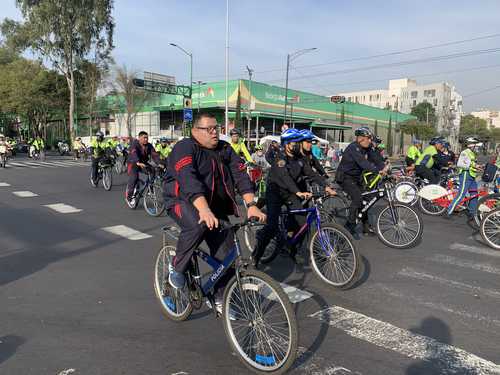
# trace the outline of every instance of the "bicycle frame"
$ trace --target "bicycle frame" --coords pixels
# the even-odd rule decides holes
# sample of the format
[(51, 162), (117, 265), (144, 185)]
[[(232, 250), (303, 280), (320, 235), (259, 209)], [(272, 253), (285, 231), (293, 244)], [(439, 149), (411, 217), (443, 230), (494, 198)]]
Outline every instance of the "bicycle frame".
[[(479, 190), (473, 189), (475, 190), (468, 190), (468, 193), (475, 192), (475, 194), (465, 197), (458, 203), (457, 207), (465, 208), (465, 205), (474, 199), (480, 198), (489, 194), (487, 190)], [(449, 206), (458, 193), (456, 190), (448, 191), (449, 192), (445, 196), (432, 200), (432, 202), (441, 207), (449, 207)]]
[(286, 227), (283, 225), (282, 233), (287, 240), (287, 245), (293, 245), (297, 243), (302, 235), (307, 232), (307, 230), (315, 221), (318, 232), (321, 227), (320, 215), (316, 206), (313, 207), (309, 208), (290, 210), (284, 211), (279, 215), (283, 218), (289, 215), (294, 214), (308, 213), (306, 221), (298, 231), (289, 239), (287, 235)]

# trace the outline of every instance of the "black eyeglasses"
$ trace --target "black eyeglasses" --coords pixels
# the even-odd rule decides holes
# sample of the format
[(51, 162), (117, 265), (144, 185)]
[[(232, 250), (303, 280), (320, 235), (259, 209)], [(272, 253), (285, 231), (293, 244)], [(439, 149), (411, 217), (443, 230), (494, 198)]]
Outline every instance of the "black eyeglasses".
[(219, 130), (219, 125), (215, 125), (217, 126), (203, 127), (194, 127), (197, 129), (204, 130), (208, 133), (210, 134), (211, 133), (218, 132)]

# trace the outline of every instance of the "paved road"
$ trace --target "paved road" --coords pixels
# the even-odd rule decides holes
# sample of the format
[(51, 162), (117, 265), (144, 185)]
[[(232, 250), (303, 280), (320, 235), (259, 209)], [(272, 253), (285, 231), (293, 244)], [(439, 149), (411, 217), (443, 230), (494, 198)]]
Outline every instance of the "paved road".
[[(206, 309), (196, 312), (190, 321), (179, 323), (170, 322), (161, 315), (152, 287), (153, 262), (161, 241), (161, 227), (167, 222), (167, 218), (151, 218), (140, 208), (136, 211), (128, 210), (123, 200), (125, 176), (116, 177), (112, 192), (91, 188), (88, 181), (88, 166), (60, 157), (48, 157), (45, 165), (19, 158), (0, 174), (0, 374), (92, 374), (248, 374), (231, 351), (221, 324)], [(315, 279), (307, 267), (294, 268), (287, 258), (279, 258), (267, 272), (283, 282), (298, 289), (287, 288), (292, 298), (301, 301), (294, 304), (299, 320), (301, 354), (291, 373), (298, 374), (498, 374), (500, 359), (500, 253), (489, 249), (476, 240), (470, 228), (461, 217), (451, 221), (425, 217), (424, 240), (417, 248), (401, 251), (386, 248), (376, 239), (364, 239), (359, 243), (364, 265), (364, 273), (357, 286), (349, 291), (332, 290)], [(119, 235), (109, 227), (123, 226)]]

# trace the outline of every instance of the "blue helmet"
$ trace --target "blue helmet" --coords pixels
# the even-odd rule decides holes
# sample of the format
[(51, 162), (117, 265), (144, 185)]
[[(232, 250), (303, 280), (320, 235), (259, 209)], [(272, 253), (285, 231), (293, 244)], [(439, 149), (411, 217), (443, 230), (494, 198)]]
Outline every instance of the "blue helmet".
[(166, 137), (161, 137), (160, 140), (161, 144), (162, 143), (168, 142), (168, 138)]
[(430, 145), (440, 144), (444, 145), (445, 141), (445, 139), (443, 137), (439, 136), (437, 137), (433, 137), (429, 142)]
[(290, 128), (286, 130), (281, 134), (281, 145), (285, 145), (291, 142), (298, 142), (302, 140), (302, 135), (299, 130), (292, 128)]
[(420, 144), (423, 142), (419, 139), (415, 138), (416, 139), (413, 139), (412, 143), (415, 144)]
[(300, 132), (302, 139), (300, 140), (304, 141), (309, 140), (313, 140), (315, 136), (314, 135), (310, 130), (300, 130)]

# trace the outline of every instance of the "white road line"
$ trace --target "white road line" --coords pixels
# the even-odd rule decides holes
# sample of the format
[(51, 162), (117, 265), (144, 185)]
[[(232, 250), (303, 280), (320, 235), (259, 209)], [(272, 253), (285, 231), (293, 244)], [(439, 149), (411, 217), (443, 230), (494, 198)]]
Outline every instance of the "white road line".
[(321, 320), (353, 337), (388, 350), (394, 351), (411, 359), (431, 361), (435, 367), (440, 369), (440, 374), (464, 374), (469, 373), (477, 375), (487, 375), (500, 374), (500, 367), (492, 362), (448, 344), (442, 343), (432, 338), (417, 334), (390, 324), (338, 306), (333, 306), (308, 316)]
[(298, 303), (312, 297), (313, 295), (312, 293), (302, 290), (296, 288), (290, 285), (284, 283), (280, 283), (280, 284), (284, 291), (288, 296), (290, 300), (290, 302), (294, 303)]
[(54, 165), (58, 167), (69, 168), (67, 167), (72, 167), (72, 165), (70, 165), (65, 162), (54, 161), (50, 161), (50, 164)]
[(495, 290), (488, 289), (477, 286), (467, 284), (462, 282), (451, 280), (446, 279), (442, 277), (422, 272), (420, 272), (410, 268), (405, 268), (398, 272), (398, 275), (414, 279), (433, 282), (450, 287), (464, 291), (473, 293), (479, 295), (487, 296), (495, 298), (500, 298), (500, 292)]
[(42, 162), (31, 162), (27, 161), (25, 162), (21, 162), (27, 165), (32, 166), (35, 168), (45, 167), (44, 165), (40, 164)]
[(474, 261), (463, 260), (458, 258), (441, 254), (436, 254), (436, 255), (428, 259), (434, 262), (468, 268), (495, 274), (500, 275), (500, 269), (495, 267), (488, 263), (482, 263)]
[(489, 326), (494, 325), (500, 328), (500, 321), (493, 318), (489, 316), (483, 316), (476, 313), (472, 313), (449, 306), (439, 302), (432, 302), (424, 300), (418, 296), (405, 294), (395, 289), (380, 283), (376, 283), (372, 287), (380, 290), (386, 294), (403, 300), (410, 304), (412, 303), (416, 303), (423, 306), (448, 313), (454, 314), (461, 317), (465, 319), (470, 319), (475, 321), (479, 321)]
[(9, 184), (4, 182), (0, 182), (0, 187), (8, 187), (12, 185)]
[(15, 195), (19, 197), (25, 198), (28, 197), (35, 197), (39, 195), (30, 191), (17, 191), (15, 192), (11, 192)]
[(9, 162), (8, 165), (10, 165), (26, 168), (40, 168), (38, 167), (32, 166), (17, 162)]
[(151, 235), (137, 231), (131, 228), (124, 225), (117, 225), (115, 226), (105, 227), (101, 229), (110, 233), (126, 238), (130, 240), (140, 240), (149, 238), (153, 237)]
[(55, 204), (43, 205), (57, 212), (62, 213), (75, 213), (83, 211), (81, 210), (83, 209), (78, 209), (72, 206), (61, 203), (57, 203)]
[[(353, 371), (342, 366), (331, 363), (331, 359), (326, 359), (303, 347), (299, 346), (297, 351), (298, 353), (297, 359), (294, 368), (295, 371), (291, 372), (300, 371), (299, 374), (312, 375), (363, 375), (357, 371)], [(303, 356), (307, 356), (309, 358), (305, 363), (303, 357)]]
[(496, 257), (500, 257), (500, 251), (496, 251), (481, 247), (467, 245), (459, 243), (454, 243), (450, 245), (450, 249), (453, 250), (458, 250), (476, 254)]
[(29, 164), (34, 164), (38, 165), (42, 167), (55, 168), (57, 168), (57, 166), (53, 165), (52, 164), (48, 162), (39, 161), (35, 163), (31, 163)]

